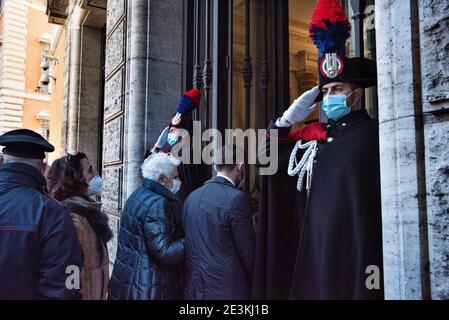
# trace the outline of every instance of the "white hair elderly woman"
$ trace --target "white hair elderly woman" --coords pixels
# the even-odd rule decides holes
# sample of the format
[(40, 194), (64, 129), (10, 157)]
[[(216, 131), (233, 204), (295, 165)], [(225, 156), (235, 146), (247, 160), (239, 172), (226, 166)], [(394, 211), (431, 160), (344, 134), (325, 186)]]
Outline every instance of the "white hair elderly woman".
[(165, 153), (161, 152), (159, 153), (155, 153), (149, 156), (144, 162), (141, 167), (142, 171), (142, 176), (146, 179), (158, 182), (175, 194), (179, 191), (181, 185), (181, 181), (179, 179), (177, 167), (180, 163), (180, 161), (172, 156)]
[(179, 200), (175, 195), (179, 189), (181, 182), (179, 181), (177, 167), (180, 161), (165, 153), (156, 153), (149, 156), (142, 165), (142, 174), (144, 178), (143, 186), (136, 190), (128, 199), (122, 213), (118, 239), (117, 254), (110, 282), (108, 299), (130, 300), (162, 300), (181, 299), (183, 294), (182, 279), (182, 269), (184, 258), (184, 244), (183, 233), (176, 223), (175, 202)]

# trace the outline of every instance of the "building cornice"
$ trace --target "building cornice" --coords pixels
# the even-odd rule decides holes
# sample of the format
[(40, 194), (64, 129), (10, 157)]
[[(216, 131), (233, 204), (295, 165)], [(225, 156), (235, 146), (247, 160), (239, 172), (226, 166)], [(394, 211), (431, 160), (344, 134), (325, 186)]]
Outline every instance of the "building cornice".
[(5, 87), (0, 87), (0, 96), (1, 96), (26, 99), (39, 101), (42, 102), (51, 102), (51, 95), (47, 94), (43, 94), (25, 91), (19, 90), (13, 88)]
[(46, 11), (46, 5), (30, 0), (28, 0), (28, 4), (29, 8), (31, 8), (39, 11), (45, 13)]

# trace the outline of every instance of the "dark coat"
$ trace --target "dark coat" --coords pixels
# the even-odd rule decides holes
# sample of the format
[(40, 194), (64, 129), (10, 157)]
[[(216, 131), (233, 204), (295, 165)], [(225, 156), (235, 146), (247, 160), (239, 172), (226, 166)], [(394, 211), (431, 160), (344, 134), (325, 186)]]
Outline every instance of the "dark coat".
[[(187, 164), (181, 163), (178, 167), (179, 177), (182, 182), (181, 187), (176, 196), (181, 200), (176, 203), (175, 211), (182, 212), (184, 202), (188, 195), (195, 190), (201, 187), (210, 177), (211, 170), (209, 166), (203, 163), (194, 164), (194, 163)], [(193, 149), (189, 147), (188, 152), (190, 152), (190, 159), (193, 163)], [(180, 220), (177, 222), (182, 226), (182, 215), (179, 215)], [(182, 152), (179, 154), (182, 155)]]
[(186, 200), (183, 213), (186, 238), (186, 283), (185, 298), (198, 300), (245, 299), (249, 298), (251, 281), (254, 265), (254, 258), (255, 240), (250, 208), (250, 202), (247, 195), (233, 187), (232, 183), (221, 177), (215, 177), (206, 182), (204, 186), (193, 192)]
[[(370, 118), (365, 111), (353, 112), (336, 122), (329, 121), (333, 141), (319, 143), (319, 149), (313, 171), (312, 183), (306, 205), (298, 249), (290, 298), (295, 299), (383, 299), (382, 256), (382, 232), (381, 215), (378, 122)], [(380, 289), (368, 289), (365, 282), (369, 276), (366, 272), (369, 266), (378, 266)]]
[(59, 203), (44, 192), (46, 183), (44, 178), (38, 170), (31, 166), (19, 163), (11, 163), (0, 166), (0, 299), (77, 299), (82, 298), (78, 290), (67, 290), (66, 281), (71, 274), (66, 274), (66, 268), (73, 265), (82, 270), (83, 260), (82, 252), (72, 220), (67, 210), (62, 207)]
[(182, 298), (182, 264), (184, 260), (184, 240), (181, 238), (182, 234), (176, 225), (176, 213), (174, 209), (174, 203), (178, 201), (177, 197), (162, 185), (149, 179), (145, 179), (143, 186), (136, 190), (128, 199), (122, 213), (118, 238), (117, 254), (110, 282), (108, 299), (115, 300), (166, 300)]
[[(190, 193), (199, 188), (210, 178), (210, 167), (203, 163), (196, 164), (192, 163), (188, 164), (181, 163), (178, 167), (179, 176), (182, 183), (180, 190), (177, 195), (182, 201), (181, 204), (185, 200)], [(187, 149), (190, 153), (190, 161), (193, 162), (194, 158), (193, 153), (193, 149)]]
[[(287, 165), (285, 161), (290, 155), (293, 145), (279, 146), (279, 171), (274, 177), (266, 177), (264, 185), (267, 189), (262, 193), (267, 198), (262, 198), (258, 229), (259, 236), (263, 241), (258, 242), (256, 265), (255, 282), (270, 283), (279, 282), (276, 288), (284, 287), (291, 290), (273, 291), (273, 286), (261, 285), (253, 291), (255, 298), (269, 298), (278, 293), (282, 294), (282, 298), (299, 299), (383, 299), (383, 288), (368, 290), (365, 284), (369, 274), (365, 274), (367, 266), (374, 265), (379, 267), (382, 287), (382, 233), (381, 222), (378, 124), (376, 120), (370, 119), (365, 111), (355, 111), (344, 117), (337, 122), (330, 120), (328, 134), (334, 140), (330, 142), (319, 142), (313, 170), (312, 184), (309, 193), (296, 191), (296, 177), (286, 177)], [(281, 255), (289, 256), (285, 276), (272, 272), (280, 269), (279, 261), (274, 258)], [(285, 230), (293, 243), (282, 249), (286, 238), (278, 238)], [(281, 140), (287, 136), (289, 130), (279, 129), (279, 136)], [(266, 201), (280, 204), (285, 203), (282, 209), (273, 207)], [(293, 221), (293, 228), (287, 225), (288, 221)], [(280, 249), (277, 253), (273, 253), (273, 248)], [(298, 159), (302, 158), (302, 153), (298, 152)], [(276, 230), (267, 233), (272, 227)]]
[[(264, 299), (272, 300), (277, 299), (288, 299), (293, 276), (293, 272), (299, 239), (300, 221), (303, 217), (306, 200), (306, 192), (296, 192), (297, 176), (292, 177), (287, 174), (287, 169), (292, 146), (288, 144), (278, 143), (278, 171), (273, 175), (262, 176), (262, 182), (260, 195), (259, 210), (256, 227), (256, 249), (255, 266), (252, 290), (252, 298), (257, 300)], [(276, 128), (273, 122), (268, 129), (278, 129), (278, 134), (281, 139), (289, 134), (290, 128)], [(269, 143), (262, 148), (269, 146)]]

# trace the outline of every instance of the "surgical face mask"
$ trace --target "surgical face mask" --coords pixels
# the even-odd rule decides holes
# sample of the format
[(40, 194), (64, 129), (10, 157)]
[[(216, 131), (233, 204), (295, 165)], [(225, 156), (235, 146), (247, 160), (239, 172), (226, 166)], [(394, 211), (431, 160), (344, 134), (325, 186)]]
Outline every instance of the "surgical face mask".
[(321, 107), (329, 119), (336, 121), (340, 119), (350, 113), (351, 109), (347, 104), (347, 99), (354, 91), (347, 96), (343, 95), (328, 95), (323, 98), (323, 102)]
[(167, 141), (169, 145), (173, 147), (175, 145), (178, 143), (178, 137), (177, 135), (173, 133), (169, 133), (167, 137)]
[(102, 178), (98, 175), (97, 175), (91, 179), (89, 183), (87, 192), (89, 197), (97, 195), (101, 193), (102, 189), (103, 182)]
[(179, 179), (173, 179), (173, 184), (171, 188), (169, 189), (173, 194), (177, 194), (179, 191), (182, 183), (181, 182)]

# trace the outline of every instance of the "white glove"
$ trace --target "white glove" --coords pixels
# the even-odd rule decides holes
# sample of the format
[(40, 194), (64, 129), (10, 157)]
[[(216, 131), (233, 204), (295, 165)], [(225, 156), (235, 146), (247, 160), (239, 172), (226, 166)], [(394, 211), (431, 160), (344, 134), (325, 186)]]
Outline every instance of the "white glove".
[(280, 119), (281, 124), (287, 122), (291, 125), (298, 123), (306, 119), (310, 114), (316, 110), (316, 106), (314, 102), (320, 92), (318, 86), (317, 86), (304, 93), (298, 98), (294, 100), (290, 107), (285, 111)]

